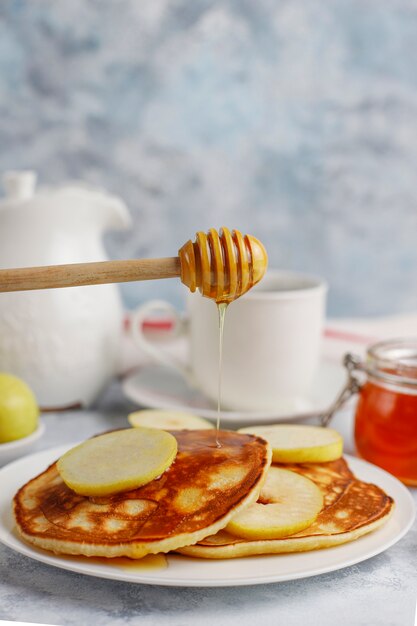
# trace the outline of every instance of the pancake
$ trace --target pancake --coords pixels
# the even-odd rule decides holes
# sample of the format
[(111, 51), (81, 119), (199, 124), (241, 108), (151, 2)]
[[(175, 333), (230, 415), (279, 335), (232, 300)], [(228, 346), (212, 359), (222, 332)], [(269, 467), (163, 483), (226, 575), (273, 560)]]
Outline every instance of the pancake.
[(178, 452), (174, 462), (160, 477), (141, 487), (127, 492), (104, 497), (88, 497), (77, 494), (66, 486), (59, 474), (55, 463), (20, 489), (14, 499), (14, 513), (18, 531), (25, 540), (38, 547), (58, 553), (92, 556), (140, 558), (149, 553), (167, 552), (185, 545), (190, 545), (224, 528), (233, 516), (248, 504), (256, 501), (271, 461), (271, 451), (267, 442), (256, 436), (221, 430), (218, 437), (222, 447), (216, 447), (215, 430), (171, 431), (178, 441)]
[[(274, 464), (274, 466), (290, 469), (312, 480), (322, 491), (324, 502), (323, 509), (313, 524), (299, 533), (279, 539), (257, 540), (241, 539), (223, 530), (214, 535), (207, 537), (194, 546), (185, 547), (177, 551), (189, 556), (214, 559), (222, 559), (264, 554), (275, 554), (307, 551), (331, 547), (354, 540), (376, 529), (385, 523), (393, 509), (393, 500), (375, 485), (363, 482), (355, 478), (344, 459), (320, 464), (296, 464), (286, 465)], [(266, 504), (261, 492), (259, 501)]]

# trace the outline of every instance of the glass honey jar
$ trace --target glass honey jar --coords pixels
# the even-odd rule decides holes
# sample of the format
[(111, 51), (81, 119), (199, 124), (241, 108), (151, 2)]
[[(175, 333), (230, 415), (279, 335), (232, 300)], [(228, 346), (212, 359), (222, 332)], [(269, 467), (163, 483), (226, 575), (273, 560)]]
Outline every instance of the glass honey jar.
[(358, 393), (354, 427), (354, 437), (358, 456), (381, 467), (394, 475), (407, 485), (417, 486), (417, 338), (384, 341), (371, 346), (368, 350), (364, 361), (350, 354), (345, 355), (344, 362), (349, 374), (348, 383), (332, 407), (322, 418), (322, 425), (326, 426), (335, 411), (354, 393)]

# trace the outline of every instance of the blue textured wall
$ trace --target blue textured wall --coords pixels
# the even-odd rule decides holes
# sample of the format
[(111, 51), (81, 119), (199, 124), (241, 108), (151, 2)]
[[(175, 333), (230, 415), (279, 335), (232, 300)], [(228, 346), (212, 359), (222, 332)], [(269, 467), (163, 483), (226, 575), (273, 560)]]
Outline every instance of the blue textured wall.
[[(69, 0), (0, 1), (0, 168), (36, 168), (43, 182), (53, 183), (77, 177), (106, 187), (125, 198), (134, 217), (134, 230), (106, 238), (112, 257), (171, 255), (194, 231), (224, 224), (257, 235), (267, 246), (272, 266), (306, 270), (325, 275), (330, 283), (329, 312), (334, 315), (382, 313), (417, 309), (417, 3), (410, 0), (223, 0)], [(179, 301), (183, 289), (174, 281), (123, 286), (128, 307), (155, 295)]]

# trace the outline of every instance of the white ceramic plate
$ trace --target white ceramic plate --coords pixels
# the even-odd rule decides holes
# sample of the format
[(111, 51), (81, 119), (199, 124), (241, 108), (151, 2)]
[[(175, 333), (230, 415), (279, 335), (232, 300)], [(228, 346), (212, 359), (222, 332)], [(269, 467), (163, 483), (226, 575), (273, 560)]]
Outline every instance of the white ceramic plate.
[[(193, 387), (174, 369), (157, 364), (144, 366), (126, 378), (123, 382), (123, 390), (127, 397), (132, 400), (140, 406), (163, 409), (167, 409), (195, 413), (205, 418), (213, 420), (217, 420), (217, 409), (210, 400), (197, 389)], [(322, 361), (309, 396), (300, 399), (296, 408), (291, 412), (269, 411), (251, 412), (222, 410), (222, 423), (229, 423), (250, 424), (255, 421), (267, 423), (307, 418), (326, 411), (335, 399), (346, 380), (346, 371), (342, 366), (328, 361)]]
[(351, 469), (360, 479), (377, 484), (395, 499), (396, 506), (392, 516), (382, 528), (351, 543), (323, 550), (303, 553), (262, 556), (223, 560), (205, 560), (176, 555), (149, 557), (130, 568), (125, 565), (125, 559), (119, 559), (119, 564), (111, 565), (98, 559), (57, 556), (22, 542), (15, 533), (11, 509), (11, 501), (17, 489), (31, 478), (42, 471), (71, 446), (66, 445), (26, 457), (0, 469), (0, 541), (13, 550), (38, 561), (57, 567), (87, 575), (135, 583), (169, 586), (192, 586), (196, 587), (239, 586), (278, 582), (313, 576), (340, 569), (365, 560), (387, 549), (404, 536), (413, 523), (415, 512), (414, 502), (407, 489), (396, 479), (384, 471), (363, 461), (347, 456)]

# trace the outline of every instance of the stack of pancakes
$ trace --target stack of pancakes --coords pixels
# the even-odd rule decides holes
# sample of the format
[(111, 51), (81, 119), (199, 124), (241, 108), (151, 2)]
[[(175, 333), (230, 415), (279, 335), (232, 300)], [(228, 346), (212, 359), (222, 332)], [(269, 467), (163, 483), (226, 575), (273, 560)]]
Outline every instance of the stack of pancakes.
[(271, 451), (267, 441), (253, 435), (220, 430), (219, 438), (221, 446), (217, 446), (213, 430), (171, 431), (178, 443), (178, 452), (174, 462), (163, 474), (142, 487), (110, 496), (90, 497), (77, 494), (63, 482), (55, 463), (20, 489), (14, 499), (14, 512), (18, 531), (25, 540), (38, 547), (58, 553), (92, 556), (140, 558), (149, 553), (176, 551), (192, 556), (211, 558), (227, 558), (269, 553), (296, 552), (328, 547), (352, 540), (379, 527), (387, 520), (393, 508), (393, 500), (375, 485), (364, 483), (356, 479), (343, 459), (326, 463), (292, 464), (285, 467), (312, 480), (322, 492), (324, 505), (316, 520), (304, 531), (281, 539), (251, 540), (235, 537), (224, 529), (233, 517), (257, 500), (271, 463)]

